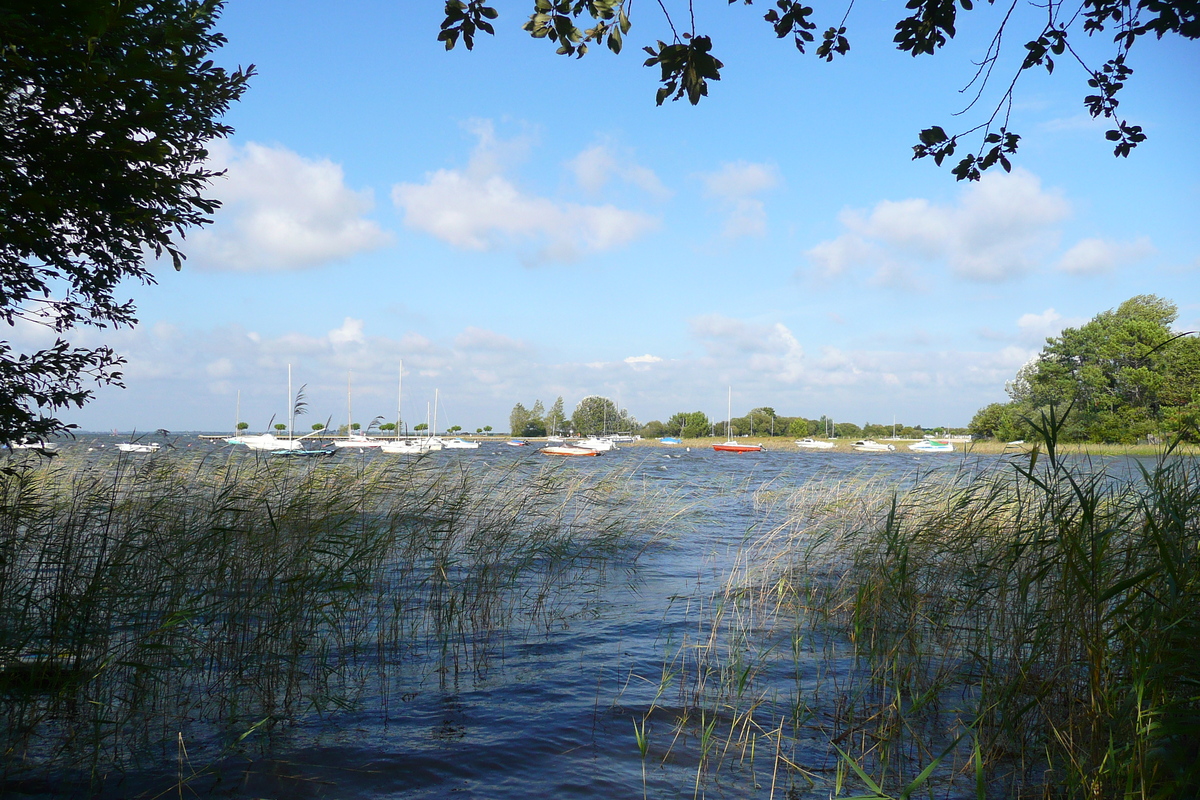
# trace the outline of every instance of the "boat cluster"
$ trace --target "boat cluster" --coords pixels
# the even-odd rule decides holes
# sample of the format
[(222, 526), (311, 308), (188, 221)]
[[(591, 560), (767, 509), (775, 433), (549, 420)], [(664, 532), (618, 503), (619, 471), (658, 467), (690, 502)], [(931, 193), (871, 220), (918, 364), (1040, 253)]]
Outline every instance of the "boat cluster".
[[(921, 453), (945, 453), (956, 452), (953, 443), (948, 440), (929, 439), (907, 445), (911, 451)], [(875, 453), (896, 452), (896, 446), (888, 443), (881, 443), (871, 439), (857, 440), (851, 445), (851, 449), (858, 452)], [(834, 448), (835, 444), (830, 441), (815, 440), (810, 437), (796, 441), (796, 445), (803, 450), (826, 450)]]
[(328, 455), (343, 449), (372, 450), (392, 454), (422, 454), (440, 450), (463, 449), (476, 449), (481, 445), (477, 442), (467, 441), (460, 438), (445, 438), (434, 436), (417, 437), (375, 438), (353, 431), (345, 438), (335, 438), (325, 447), (313, 448), (304, 440), (323, 431), (315, 431), (302, 437), (279, 437), (269, 433), (233, 436), (226, 439), (226, 443), (244, 446), (252, 450), (269, 452), (273, 455), (317, 456)]
[(548, 437), (548, 444), (539, 450), (545, 455), (568, 456), (595, 456), (617, 449), (618, 442), (631, 442), (641, 437), (625, 436), (596, 436), (592, 435), (577, 440), (569, 441), (557, 436)]

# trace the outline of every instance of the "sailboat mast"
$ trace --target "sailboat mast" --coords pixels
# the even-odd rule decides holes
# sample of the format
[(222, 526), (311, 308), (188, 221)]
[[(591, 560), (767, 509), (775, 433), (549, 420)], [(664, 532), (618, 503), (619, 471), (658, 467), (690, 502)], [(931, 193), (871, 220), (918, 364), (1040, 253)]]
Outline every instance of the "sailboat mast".
[(234, 435), (235, 437), (239, 435), (240, 416), (240, 388), (237, 392), (237, 396), (235, 410), (235, 422)]
[(401, 399), (404, 395), (404, 362), (400, 361), (400, 383), (396, 388), (396, 438), (400, 440), (400, 403)]
[(727, 431), (727, 440), (732, 440), (732, 427), (731, 423), (732, 419), (731, 414), (731, 386), (727, 388), (728, 392), (727, 399), (727, 421), (726, 425)]
[(289, 441), (293, 439), (294, 435), (294, 419), (295, 405), (292, 399), (292, 374), (291, 363), (288, 366), (288, 396), (289, 414), (288, 435)]
[(433, 411), (433, 428), (431, 432), (431, 436), (437, 434), (437, 423), (438, 389), (435, 387), (435, 397)]

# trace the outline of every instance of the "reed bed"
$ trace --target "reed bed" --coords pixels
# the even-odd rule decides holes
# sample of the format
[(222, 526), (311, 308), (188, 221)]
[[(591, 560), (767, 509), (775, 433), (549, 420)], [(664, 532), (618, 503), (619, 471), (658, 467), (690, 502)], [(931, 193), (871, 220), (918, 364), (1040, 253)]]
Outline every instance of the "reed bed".
[(737, 769), (758, 755), (757, 775), (770, 771), (770, 796), (831, 795), (868, 797), (1169, 798), (1200, 795), (1200, 468), (1195, 459), (1161, 451), (1152, 463), (1097, 462), (1061, 454), (1054, 445), (1059, 419), (1042, 420), (1045, 445), (978, 472), (961, 467), (890, 480), (815, 481), (799, 488), (767, 487), (756, 495), (762, 528), (749, 534), (743, 555), (700, 619), (696, 639), (667, 659), (669, 675), (685, 705), (673, 732), (702, 746), (695, 791), (701, 793), (700, 773), (723, 766)]
[(556, 466), (498, 468), (475, 462), (355, 460), (315, 465), (226, 454), (190, 457), (168, 452), (147, 459), (104, 461), (90, 456), (10, 459), (0, 469), (0, 792), (26, 781), (58, 781), (93, 791), (126, 771), (160, 770), (174, 762), (205, 763), (306, 718), (368, 707), (384, 715), (404, 713), (394, 698), (404, 687), (490, 669), (513, 636), (534, 635), (581, 611), (581, 588), (604, 581), (611, 569), (626, 569), (665, 532), (674, 505), (619, 472), (590, 477)]

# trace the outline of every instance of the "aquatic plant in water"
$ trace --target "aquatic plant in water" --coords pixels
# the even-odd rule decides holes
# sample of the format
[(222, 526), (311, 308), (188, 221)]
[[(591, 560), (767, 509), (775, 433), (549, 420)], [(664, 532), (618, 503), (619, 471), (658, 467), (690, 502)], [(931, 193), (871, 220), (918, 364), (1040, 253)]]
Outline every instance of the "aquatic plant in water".
[(661, 534), (670, 506), (620, 472), (591, 477), (551, 466), (498, 468), (477, 462), (354, 460), (317, 464), (229, 455), (162, 454), (140, 462), (70, 454), (51, 461), (10, 459), (0, 475), (0, 780), (45, 778), (97, 789), (111, 776), (138, 769), (164, 771), (173, 762), (206, 765), (234, 748), (265, 742), (299, 720), (365, 707), (381, 715), (403, 713), (391, 699), (412, 684), (491, 668), (511, 636), (532, 635), (579, 611), (578, 589), (630, 565)]
[[(1058, 419), (1052, 413), (1041, 423), (1044, 445), (992, 468), (913, 476), (909, 489), (876, 485), (815, 484), (797, 488), (791, 500), (775, 486), (772, 501), (791, 506), (791, 516), (748, 539), (742, 559), (709, 605), (706, 642), (678, 649), (673, 676), (689, 674), (691, 716), (709, 720), (716, 712), (735, 722), (716, 752), (773, 751), (772, 782), (784, 775), (792, 791), (843, 794), (856, 784), (867, 798), (907, 797), (918, 792), (979, 797), (1180, 798), (1200, 789), (1200, 464), (1166, 451), (1152, 464), (1062, 458), (1055, 448)], [(796, 676), (794, 688), (781, 697), (781, 679), (790, 665)], [(677, 729), (702, 738), (694, 718)], [(821, 736), (827, 756), (802, 744)]]

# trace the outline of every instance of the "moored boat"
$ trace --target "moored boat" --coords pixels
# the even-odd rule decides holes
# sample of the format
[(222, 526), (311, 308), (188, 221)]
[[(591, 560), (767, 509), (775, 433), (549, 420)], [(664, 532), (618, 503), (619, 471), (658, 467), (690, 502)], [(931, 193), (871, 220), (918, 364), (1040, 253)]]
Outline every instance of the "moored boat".
[(380, 451), (387, 454), (418, 455), (427, 453), (442, 449), (441, 443), (429, 437), (425, 438), (389, 440), (384, 442), (380, 445)]
[[(252, 450), (269, 451), (292, 450), (304, 450), (304, 443), (299, 439), (291, 439), (281, 438), (269, 433), (258, 434), (238, 435), (224, 440), (230, 444), (240, 444)], [(149, 452), (140, 450), (131, 452)], [(119, 443), (116, 447), (122, 447)]]
[(810, 436), (795, 442), (799, 449), (823, 450), (835, 448), (834, 442), (813, 440)]
[(453, 438), (440, 440), (441, 444), (444, 449), (476, 449), (480, 447), (480, 443), (464, 440), (460, 438)]
[(950, 453), (955, 452), (954, 444), (947, 440), (942, 440), (929, 439), (908, 445), (911, 451), (925, 453)]
[(878, 453), (895, 451), (895, 446), (890, 444), (882, 444), (870, 439), (855, 441), (851, 446), (853, 450), (860, 452)]
[(731, 408), (731, 386), (728, 391), (727, 400), (727, 416), (726, 427), (727, 441), (722, 444), (716, 444), (712, 445), (714, 451), (721, 452), (731, 452), (740, 453), (765, 451), (765, 448), (760, 444), (748, 444), (738, 443), (733, 440), (731, 424), (732, 423)]
[(616, 445), (613, 439), (606, 437), (589, 436), (585, 438), (571, 443), (571, 446), (583, 448), (600, 452), (606, 452), (617, 449)]
[(762, 444), (748, 444), (738, 443), (730, 440), (722, 444), (713, 444), (714, 451), (743, 453), (748, 452), (762, 452), (766, 450)]
[(351, 431), (345, 439), (337, 439), (332, 441), (333, 446), (339, 448), (354, 448), (358, 449), (377, 448), (381, 447), (387, 440), (368, 437), (360, 432), (356, 431)]
[(48, 442), (41, 440), (27, 440), (19, 442), (9, 442), (8, 445), (11, 450), (32, 449), (47, 452), (55, 452), (58, 448), (58, 444), (54, 442)]
[(540, 448), (540, 452), (547, 455), (568, 456), (599, 456), (601, 451), (595, 450), (589, 448), (572, 445), (555, 445)]
[(122, 452), (133, 453), (152, 453), (157, 451), (160, 447), (160, 443), (150, 443), (122, 442), (115, 445), (118, 450)]
[(528, 446), (529, 443), (527, 441), (515, 439), (511, 439), (504, 443), (510, 446)]

